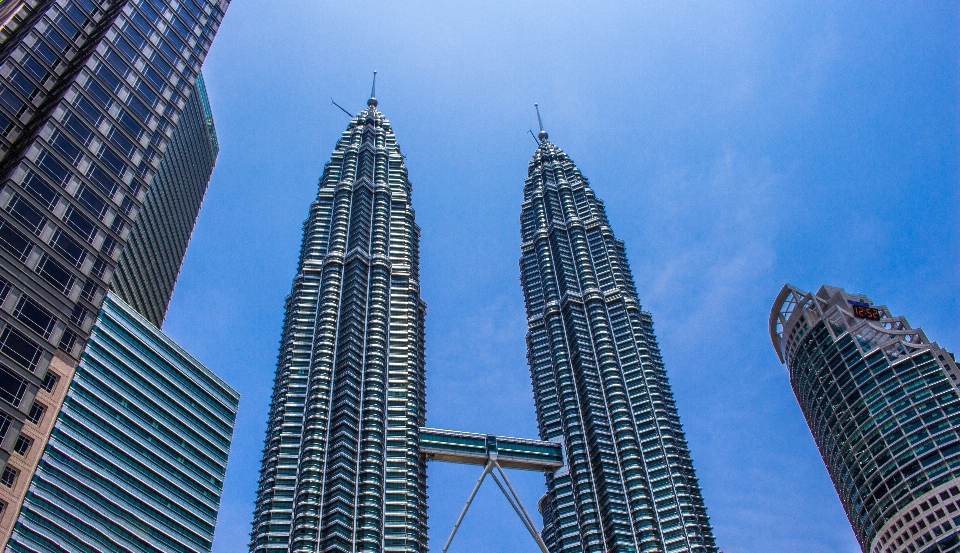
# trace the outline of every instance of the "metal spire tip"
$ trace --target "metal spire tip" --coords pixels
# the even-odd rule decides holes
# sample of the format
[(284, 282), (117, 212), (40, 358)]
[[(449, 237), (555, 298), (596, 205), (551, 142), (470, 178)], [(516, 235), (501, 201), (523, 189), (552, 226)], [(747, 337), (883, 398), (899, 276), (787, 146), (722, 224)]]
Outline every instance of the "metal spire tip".
[(548, 133), (544, 129), (539, 109), (538, 103), (534, 103), (537, 114), (538, 122), (540, 131), (538, 137), (539, 141), (544, 141), (548, 139)]
[(378, 104), (375, 91), (377, 71), (375, 69), (373, 76), (373, 82), (370, 97), (368, 101), (368, 106), (377, 106)]

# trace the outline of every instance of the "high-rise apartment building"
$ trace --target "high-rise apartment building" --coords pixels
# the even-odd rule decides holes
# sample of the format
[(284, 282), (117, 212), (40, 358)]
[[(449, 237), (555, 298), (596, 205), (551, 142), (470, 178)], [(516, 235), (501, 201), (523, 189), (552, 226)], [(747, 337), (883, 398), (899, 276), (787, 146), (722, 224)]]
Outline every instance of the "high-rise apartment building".
[(219, 152), (219, 148), (212, 114), (201, 74), (197, 80), (174, 131), (166, 152), (163, 156), (156, 177), (118, 263), (111, 286), (122, 299), (146, 317), (158, 328), (162, 325), (198, 214)]
[[(123, 251), (193, 87), (229, 0), (7, 0), (0, 8), (0, 232), (0, 466), (0, 540), (8, 536), (37, 461), (44, 446)], [(32, 455), (20, 455), (18, 447), (26, 440), (33, 444)]]
[(894, 316), (887, 307), (875, 305), (866, 297), (823, 285), (815, 295), (788, 285), (783, 288), (770, 311), (769, 328), (773, 346), (788, 371), (790, 383), (854, 531), (865, 553), (936, 553), (960, 551), (960, 398), (956, 384), (960, 371), (953, 355), (928, 339), (920, 328), (912, 328), (902, 316)]
[(541, 131), (537, 150), (529, 164), (521, 215), (522, 253), (520, 269), (528, 322), (528, 353), (541, 439), (562, 443), (567, 466), (547, 476), (547, 491), (539, 505), (544, 521), (543, 538), (551, 552), (718, 552), (649, 315), (642, 310), (622, 243), (614, 237), (601, 202), (570, 158)]
[[(6, 550), (17, 553), (56, 553), (64, 551), (210, 552), (239, 397), (236, 392), (128, 305), (111, 293), (105, 300), (72, 382), (56, 382), (55, 386), (69, 387), (61, 412), (43, 414), (57, 420), (27, 494)], [(34, 445), (26, 442), (24, 452), (29, 454)]]
[(350, 120), (320, 178), (318, 194), (305, 225), (297, 274), (288, 297), (249, 548), (254, 552), (381, 551), (426, 551), (426, 463), (419, 451), (419, 429), (424, 423), (424, 305), (419, 292), (419, 233), (411, 203), (412, 188), (392, 127), (371, 97), (366, 110)]

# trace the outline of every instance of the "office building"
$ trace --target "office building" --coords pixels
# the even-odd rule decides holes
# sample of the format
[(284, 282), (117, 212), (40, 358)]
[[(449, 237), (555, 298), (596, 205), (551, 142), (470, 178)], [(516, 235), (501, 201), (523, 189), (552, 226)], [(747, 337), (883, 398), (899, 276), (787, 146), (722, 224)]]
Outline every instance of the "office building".
[[(52, 386), (70, 386), (60, 413), (42, 413), (36, 423), (45, 424), (44, 417), (55, 420), (53, 434), (42, 454), (8, 546), (9, 551), (107, 551), (210, 552), (238, 400), (237, 394), (159, 330), (217, 153), (216, 136), (201, 76), (180, 119), (114, 276), (114, 286), (121, 277), (140, 304), (128, 305), (116, 293), (109, 293), (97, 319), (72, 382), (54, 382)], [(19, 456), (41, 455), (23, 436), (16, 446)]]
[[(0, 11), (0, 245), (0, 467), (0, 544), (6, 541), (37, 462), (125, 246), (198, 75), (203, 60), (222, 19), (229, 0), (121, 0), (8, 0)], [(32, 444), (26, 456), (18, 453), (24, 440)]]
[(523, 193), (521, 221), (521, 279), (528, 322), (528, 354), (541, 440), (562, 443), (566, 466), (546, 477), (547, 491), (539, 505), (544, 521), (543, 538), (551, 552), (718, 552), (649, 315), (641, 307), (622, 242), (614, 237), (601, 202), (569, 156), (548, 140), (548, 134), (541, 129), (538, 147), (530, 161)]
[(159, 328), (163, 322), (186, 251), (219, 151), (213, 119), (202, 76), (200, 74), (187, 101), (186, 106), (175, 128), (167, 150), (162, 159), (156, 177), (118, 263), (111, 287), (120, 297)]
[(381, 551), (427, 551), (426, 462), (418, 450), (419, 429), (424, 423), (424, 304), (419, 295), (419, 232), (411, 202), (412, 187), (392, 128), (371, 96), (366, 110), (350, 120), (321, 176), (318, 193), (306, 220), (297, 273), (288, 297), (255, 508), (250, 548), (254, 552)]
[[(238, 394), (137, 312), (111, 293), (105, 300), (72, 382), (57, 382), (56, 386), (69, 387), (61, 412), (43, 415), (57, 421), (27, 494), (6, 551), (18, 553), (77, 551), (210, 552), (238, 403)], [(27, 453), (38, 446), (27, 443), (23, 447)]]
[(812, 294), (788, 285), (781, 290), (770, 312), (769, 329), (774, 348), (787, 369), (790, 383), (854, 531), (864, 553), (936, 553), (960, 550), (960, 398), (956, 384), (960, 371), (953, 355), (929, 340), (921, 329), (911, 327), (903, 316), (894, 316), (886, 306), (876, 306), (865, 296), (826, 286)]

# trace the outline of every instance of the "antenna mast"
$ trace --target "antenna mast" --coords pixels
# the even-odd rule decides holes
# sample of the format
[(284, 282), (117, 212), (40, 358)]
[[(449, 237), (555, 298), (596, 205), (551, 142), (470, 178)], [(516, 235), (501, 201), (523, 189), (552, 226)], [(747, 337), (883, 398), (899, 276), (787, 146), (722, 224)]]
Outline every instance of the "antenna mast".
[(535, 134), (533, 132), (531, 128), (530, 130), (528, 130), (529, 133), (533, 138), (537, 144), (539, 146), (540, 146), (540, 142), (537, 138)]
[(350, 112), (337, 103), (331, 98), (331, 103), (342, 111), (346, 114), (352, 118), (353, 116)]

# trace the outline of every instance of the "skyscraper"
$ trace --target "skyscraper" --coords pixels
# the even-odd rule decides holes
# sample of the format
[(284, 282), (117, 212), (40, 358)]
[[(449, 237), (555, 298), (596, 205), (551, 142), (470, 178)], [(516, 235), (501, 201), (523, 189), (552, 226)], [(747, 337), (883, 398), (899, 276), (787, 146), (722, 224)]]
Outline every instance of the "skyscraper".
[(7, 547), (14, 552), (58, 552), (63, 547), (81, 549), (208, 553), (211, 548), (238, 400), (236, 392), (159, 330), (216, 157), (216, 135), (202, 80), (200, 76), (194, 88), (127, 245), (113, 280), (120, 280), (137, 304), (128, 305), (114, 293), (109, 293), (96, 320), (72, 382), (52, 381), (37, 394), (39, 403), (63, 386), (68, 393), (60, 412), (38, 412), (27, 424), (55, 424), (45, 449), (21, 435), (15, 446), (17, 463), (42, 454)]
[(163, 156), (154, 183), (149, 192), (120, 259), (111, 286), (124, 301), (132, 306), (158, 327), (162, 325), (186, 251), (219, 151), (214, 123), (202, 76), (200, 74), (187, 100), (187, 104), (176, 126), (167, 150)]
[(297, 274), (287, 302), (249, 549), (256, 552), (379, 551), (426, 551), (426, 464), (418, 448), (419, 429), (424, 423), (424, 309), (419, 290), (419, 233), (411, 203), (412, 188), (393, 130), (372, 96), (366, 110), (350, 120), (320, 178), (318, 193), (306, 221)]
[(911, 327), (904, 317), (894, 316), (886, 306), (876, 306), (866, 297), (823, 285), (815, 295), (788, 285), (781, 290), (770, 312), (769, 331), (774, 348), (787, 369), (793, 390), (862, 549), (870, 553), (954, 552), (960, 549), (960, 396), (956, 384), (960, 371), (953, 355), (927, 339), (921, 329)]
[[(64, 551), (210, 552), (239, 397), (234, 390), (111, 292), (103, 304), (73, 381), (56, 383), (69, 389), (61, 412), (44, 414), (57, 420), (25, 499), (6, 550), (18, 553), (58, 553)], [(24, 443), (25, 453), (36, 446)]]
[(567, 154), (547, 140), (549, 135), (541, 129), (538, 147), (529, 165), (521, 214), (522, 255), (520, 269), (528, 322), (528, 354), (541, 439), (563, 443), (567, 466), (547, 476), (547, 492), (539, 503), (544, 522), (543, 537), (551, 552), (717, 552), (715, 542), (654, 333), (650, 314), (642, 311), (622, 242), (614, 237), (601, 202)]
[(69, 383), (121, 254), (191, 90), (229, 0), (120, 0), (30, 0), (8, 3), (0, 31), (0, 267), (0, 459), (6, 477), (0, 479), (0, 535), (8, 535), (37, 459), (14, 453), (21, 438), (35, 444), (34, 451), (42, 451), (68, 386), (53, 383)]

